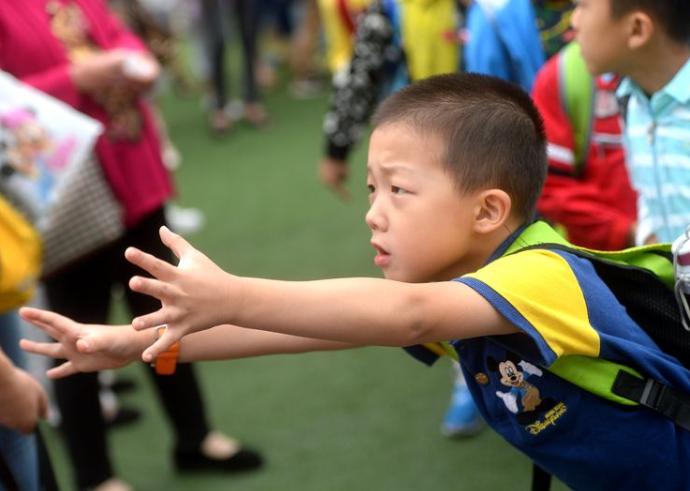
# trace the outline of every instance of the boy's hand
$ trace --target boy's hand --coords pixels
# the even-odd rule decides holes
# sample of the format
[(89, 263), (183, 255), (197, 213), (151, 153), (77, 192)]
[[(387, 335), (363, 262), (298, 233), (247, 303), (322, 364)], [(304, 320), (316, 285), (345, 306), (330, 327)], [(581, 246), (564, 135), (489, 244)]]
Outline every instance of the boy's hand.
[(180, 259), (177, 267), (135, 248), (128, 248), (125, 253), (127, 260), (148, 272), (153, 278), (135, 276), (130, 280), (129, 287), (134, 291), (152, 296), (160, 300), (163, 306), (158, 311), (133, 319), (132, 326), (139, 330), (166, 325), (167, 329), (155, 343), (145, 350), (142, 357), (144, 361), (149, 362), (165, 351), (187, 334), (216, 326), (230, 321), (224, 315), (224, 307), (230, 296), (226, 293), (229, 289), (233, 276), (225, 272), (203, 254), (194, 248), (184, 239), (165, 227), (161, 227), (160, 234), (162, 242)]
[(37, 425), (39, 419), (45, 417), (47, 412), (47, 396), (42, 386), (25, 371), (16, 367), (10, 367), (10, 371), (4, 379), (0, 393), (0, 425), (17, 430), (24, 433), (31, 433)]
[(56, 313), (38, 309), (23, 307), (19, 312), (22, 318), (41, 329), (58, 342), (52, 343), (39, 342), (23, 339), (19, 343), (23, 350), (57, 359), (66, 359), (66, 362), (47, 371), (49, 378), (62, 378), (80, 372), (90, 372), (104, 369), (121, 367), (138, 358), (143, 348), (137, 338), (137, 334), (128, 326), (87, 325), (79, 323)]

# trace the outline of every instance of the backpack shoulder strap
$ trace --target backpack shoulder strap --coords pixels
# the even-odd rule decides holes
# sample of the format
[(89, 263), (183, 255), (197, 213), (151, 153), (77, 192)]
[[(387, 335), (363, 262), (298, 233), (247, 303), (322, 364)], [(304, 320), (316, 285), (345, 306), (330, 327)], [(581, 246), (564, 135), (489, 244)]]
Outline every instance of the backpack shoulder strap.
[(590, 146), (593, 120), (595, 96), (595, 83), (588, 71), (581, 53), (580, 46), (574, 42), (570, 42), (558, 55), (559, 74), (558, 78), (560, 99), (561, 106), (564, 110), (573, 128), (575, 143), (575, 169), (577, 175), (582, 175)]
[(524, 228), (502, 255), (506, 255), (532, 248), (561, 249), (593, 260), (607, 262), (623, 267), (631, 267), (646, 270), (654, 275), (668, 287), (673, 289), (674, 283), (673, 258), (671, 251), (671, 244), (664, 243), (633, 247), (616, 251), (602, 251), (589, 249), (571, 244), (550, 225), (543, 221), (538, 220)]

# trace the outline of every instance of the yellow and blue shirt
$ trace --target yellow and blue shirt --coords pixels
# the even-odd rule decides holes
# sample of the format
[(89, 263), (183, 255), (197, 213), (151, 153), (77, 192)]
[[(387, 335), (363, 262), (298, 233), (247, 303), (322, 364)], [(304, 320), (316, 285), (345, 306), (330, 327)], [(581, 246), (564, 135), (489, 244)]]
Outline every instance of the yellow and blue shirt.
[[(546, 370), (559, 358), (570, 355), (581, 355), (609, 360), (634, 368), (646, 375), (690, 394), (690, 372), (674, 358), (662, 352), (652, 339), (639, 327), (596, 273), (591, 261), (563, 250), (530, 249), (495, 259), (478, 271), (457, 279), (483, 296), (499, 312), (520, 330), (520, 334), (459, 340), (450, 343), (459, 356), (469, 387), (480, 411), (490, 426), (535, 462), (574, 489), (690, 489), (690, 432), (680, 429), (669, 420), (645, 408), (619, 405), (585, 391)], [(439, 355), (429, 346), (408, 348), (415, 356), (431, 364)]]

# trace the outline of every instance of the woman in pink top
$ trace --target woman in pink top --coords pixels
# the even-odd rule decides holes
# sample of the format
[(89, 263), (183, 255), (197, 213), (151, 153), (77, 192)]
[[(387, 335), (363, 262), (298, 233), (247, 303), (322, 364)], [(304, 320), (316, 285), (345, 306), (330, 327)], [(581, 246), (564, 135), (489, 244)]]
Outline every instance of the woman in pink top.
[[(142, 315), (158, 308), (147, 297), (133, 293), (127, 287), (127, 281), (135, 272), (124, 259), (124, 247), (133, 245), (158, 255), (166, 253), (157, 236), (157, 230), (165, 223), (163, 207), (172, 194), (172, 182), (162, 161), (158, 136), (151, 112), (142, 94), (156, 80), (158, 65), (135, 36), (128, 32), (110, 12), (102, 0), (23, 0), (0, 2), (0, 67), (25, 82), (59, 99), (103, 123), (105, 131), (96, 144), (95, 155), (115, 195), (123, 207), (126, 232), (122, 239), (64, 268), (46, 281), (46, 290), (51, 309), (85, 322), (106, 323), (111, 299), (111, 286), (122, 284), (132, 316)], [(233, 471), (254, 469), (261, 465), (261, 456), (232, 440), (209, 429), (198, 384), (191, 365), (180, 365), (173, 376), (157, 376), (151, 371), (160, 398), (175, 430), (174, 462), (179, 470), (214, 469)], [(105, 428), (98, 397), (99, 386), (95, 374), (81, 374), (56, 382), (55, 392), (79, 489), (129, 489), (122, 481), (114, 479), (105, 439)], [(130, 64), (132, 59), (138, 60), (133, 73)]]

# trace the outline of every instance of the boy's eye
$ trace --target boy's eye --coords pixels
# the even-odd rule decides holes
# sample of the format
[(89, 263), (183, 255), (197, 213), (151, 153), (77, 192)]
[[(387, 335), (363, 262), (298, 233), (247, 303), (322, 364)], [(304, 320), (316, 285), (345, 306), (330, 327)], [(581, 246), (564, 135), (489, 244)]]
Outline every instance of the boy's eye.
[(375, 187), (373, 185), (369, 184), (368, 183), (367, 188), (369, 192), (370, 193), (374, 193), (375, 191)]
[(394, 194), (405, 194), (407, 191), (404, 189), (397, 186), (391, 186), (391, 192)]

